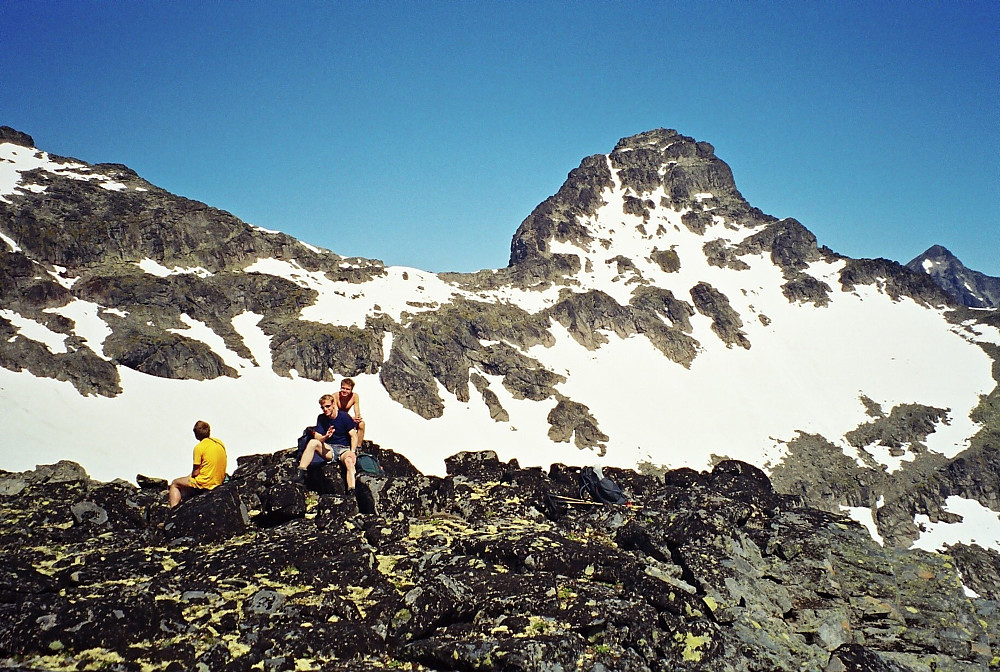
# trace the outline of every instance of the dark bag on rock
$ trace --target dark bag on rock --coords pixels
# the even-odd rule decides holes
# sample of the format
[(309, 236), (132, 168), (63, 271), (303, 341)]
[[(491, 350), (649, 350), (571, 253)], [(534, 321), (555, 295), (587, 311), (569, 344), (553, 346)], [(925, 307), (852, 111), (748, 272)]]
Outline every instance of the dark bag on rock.
[(367, 454), (360, 454), (357, 456), (356, 465), (358, 470), (363, 473), (374, 476), (381, 477), (385, 475), (384, 471), (374, 456)]
[(308, 443), (313, 438), (314, 428), (311, 426), (304, 428), (302, 435), (297, 439), (297, 453), (296, 458), (297, 462), (301, 458)]
[(598, 474), (592, 467), (584, 467), (580, 472), (580, 494), (581, 498), (588, 496), (595, 501), (607, 504), (626, 504), (628, 499), (620, 486), (610, 479)]

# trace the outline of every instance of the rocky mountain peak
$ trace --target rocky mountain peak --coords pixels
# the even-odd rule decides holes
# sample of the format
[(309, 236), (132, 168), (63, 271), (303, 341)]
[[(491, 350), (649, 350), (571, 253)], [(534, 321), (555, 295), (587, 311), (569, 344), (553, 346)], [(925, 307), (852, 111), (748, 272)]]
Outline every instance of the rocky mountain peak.
[(934, 245), (905, 265), (909, 269), (928, 276), (951, 297), (962, 305), (974, 308), (1000, 308), (1000, 278), (992, 277), (968, 268), (948, 249), (940, 245)]
[(33, 138), (27, 134), (7, 126), (0, 126), (0, 143), (10, 143), (28, 148), (32, 148), (35, 146)]
[(589, 156), (569, 174), (561, 190), (538, 206), (516, 231), (511, 244), (510, 266), (526, 281), (550, 280), (557, 283), (592, 264), (606, 263), (606, 250), (612, 259), (621, 255), (616, 250), (639, 238), (639, 249), (629, 250), (634, 263), (636, 253), (651, 259), (667, 250), (673, 229), (681, 227), (699, 235), (721, 223), (732, 229), (753, 229), (777, 221), (749, 205), (737, 189), (730, 167), (715, 155), (713, 146), (672, 130), (661, 128), (621, 139), (610, 154)]
[(921, 256), (925, 258), (948, 260), (961, 263), (953, 253), (942, 245), (933, 245), (924, 252)]

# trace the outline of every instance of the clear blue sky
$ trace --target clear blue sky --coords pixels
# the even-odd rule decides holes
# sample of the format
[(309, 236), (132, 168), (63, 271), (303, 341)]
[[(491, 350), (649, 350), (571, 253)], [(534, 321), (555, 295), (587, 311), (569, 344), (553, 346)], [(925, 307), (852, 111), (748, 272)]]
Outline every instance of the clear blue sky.
[(619, 138), (661, 126), (713, 143), (749, 202), (774, 216), (797, 218), (835, 251), (854, 257), (884, 256), (904, 263), (933, 244), (944, 244), (970, 267), (1000, 277), (1000, 1), (909, 2), (431, 2), (145, 2), (0, 0), (0, 122), (31, 134), (41, 149), (94, 162), (123, 162), (160, 187), (229, 211), (249, 222), (340, 252), (436, 271), (505, 267), (511, 237), (519, 224), (587, 155), (609, 152)]

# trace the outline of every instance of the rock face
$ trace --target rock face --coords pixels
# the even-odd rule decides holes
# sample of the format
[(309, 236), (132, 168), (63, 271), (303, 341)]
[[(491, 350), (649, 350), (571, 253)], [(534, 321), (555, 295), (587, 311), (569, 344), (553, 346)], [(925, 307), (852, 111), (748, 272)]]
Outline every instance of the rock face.
[[(338, 468), (324, 466), (308, 476), (307, 490), (289, 481), (295, 467), (291, 450), (242, 458), (230, 481), (171, 510), (165, 508), (164, 482), (142, 476), (143, 489), (122, 481), (95, 483), (76, 465), (65, 463), (18, 474), (0, 473), (0, 547), (5, 559), (0, 581), (0, 663), (9, 669), (210, 670), (621, 670), (982, 670), (997, 664), (997, 565), (961, 563), (969, 547), (955, 547), (952, 555), (882, 548), (853, 520), (805, 506), (798, 497), (777, 494), (763, 471), (739, 461), (722, 461), (710, 473), (679, 469), (657, 476), (605, 469), (632, 497), (627, 507), (577, 502), (576, 468), (558, 464), (545, 471), (502, 462), (491, 452), (461, 453), (449, 459), (446, 478), (425, 477), (394, 452), (367, 444), (385, 468), (385, 477), (360, 479), (356, 497), (348, 495)], [(962, 590), (963, 579), (974, 584), (981, 597), (969, 598)]]
[(980, 272), (969, 269), (944, 246), (934, 245), (917, 257), (907, 263), (906, 267), (917, 272), (926, 273), (932, 280), (961, 305), (976, 308), (1000, 308), (1000, 278), (988, 276)]

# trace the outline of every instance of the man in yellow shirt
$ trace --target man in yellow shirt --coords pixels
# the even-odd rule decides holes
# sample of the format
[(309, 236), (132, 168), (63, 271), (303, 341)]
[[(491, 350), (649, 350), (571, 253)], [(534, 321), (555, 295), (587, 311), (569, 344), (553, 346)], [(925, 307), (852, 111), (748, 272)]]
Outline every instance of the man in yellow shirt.
[(225, 445), (219, 440), (210, 436), (210, 425), (206, 422), (200, 420), (195, 423), (193, 431), (199, 442), (194, 449), (193, 468), (190, 476), (179, 477), (170, 484), (169, 493), (169, 504), (171, 508), (176, 506), (182, 501), (183, 497), (198, 489), (210, 490), (216, 487), (224, 481), (226, 476), (227, 460)]

